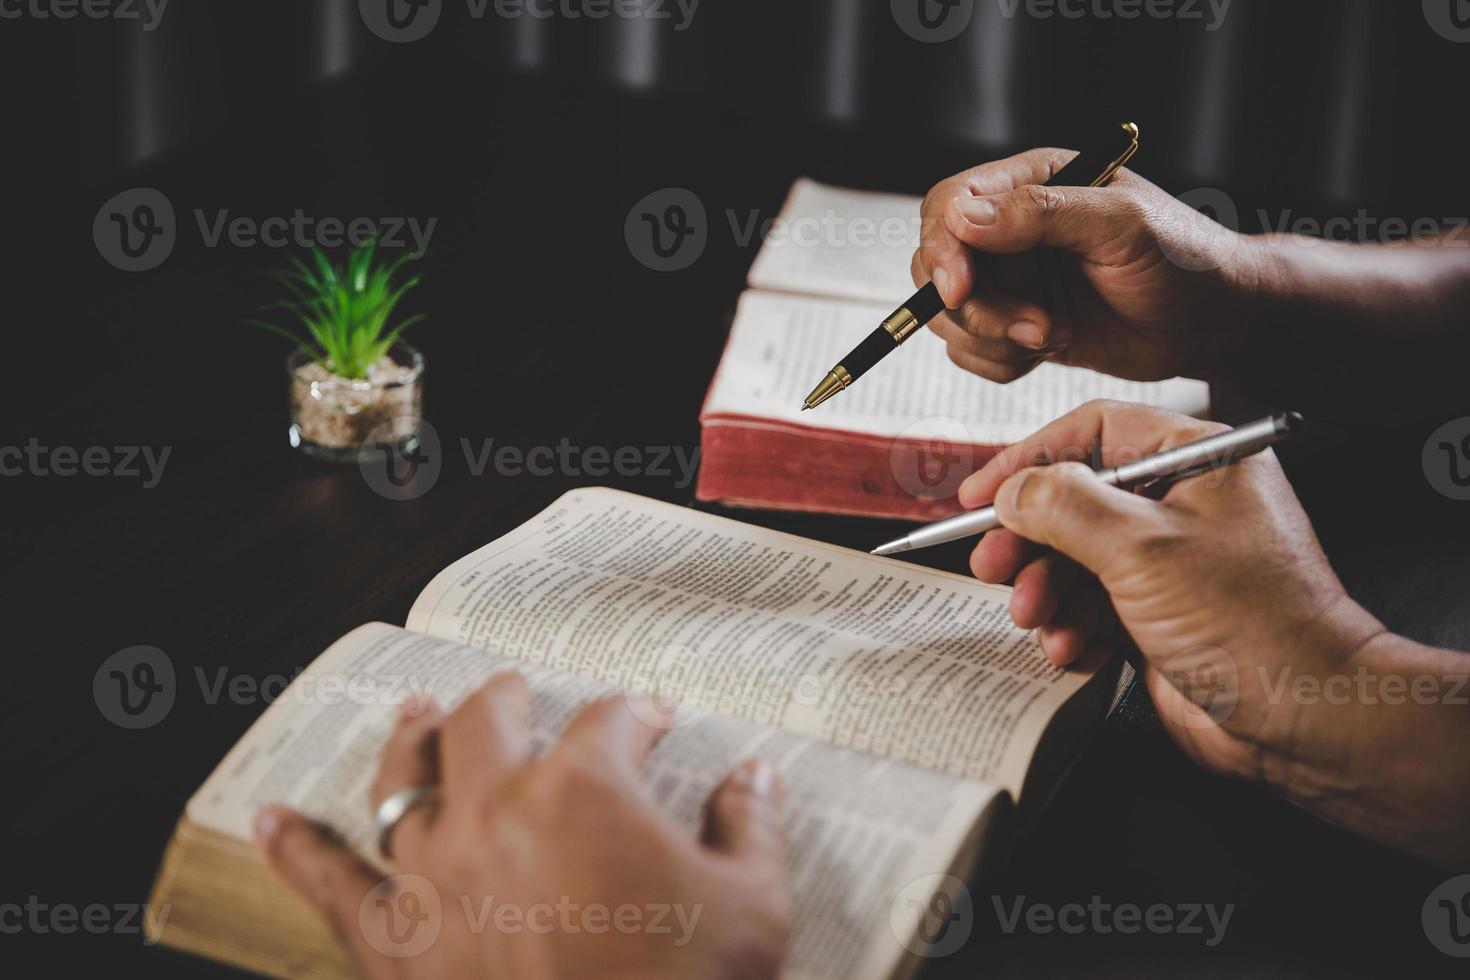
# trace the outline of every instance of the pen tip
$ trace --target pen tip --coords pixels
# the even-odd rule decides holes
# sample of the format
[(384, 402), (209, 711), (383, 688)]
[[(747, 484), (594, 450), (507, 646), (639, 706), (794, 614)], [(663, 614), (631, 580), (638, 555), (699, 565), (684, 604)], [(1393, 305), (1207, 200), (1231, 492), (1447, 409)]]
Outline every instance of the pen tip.
[(811, 410), (812, 406), (808, 404), (804, 404), (801, 411), (806, 411)]

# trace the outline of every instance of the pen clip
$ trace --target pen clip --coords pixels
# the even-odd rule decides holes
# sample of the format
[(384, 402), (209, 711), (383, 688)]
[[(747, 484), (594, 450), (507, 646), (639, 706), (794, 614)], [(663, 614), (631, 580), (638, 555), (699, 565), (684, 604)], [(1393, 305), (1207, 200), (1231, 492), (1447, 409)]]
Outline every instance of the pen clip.
[(1134, 486), (1134, 492), (1147, 494), (1161, 490), (1167, 490), (1182, 482), (1213, 472), (1217, 468), (1209, 463), (1201, 463), (1192, 468), (1175, 473), (1160, 476)]
[(1103, 186), (1110, 182), (1116, 175), (1134, 156), (1138, 152), (1140, 144), (1140, 129), (1135, 123), (1127, 122), (1122, 124), (1122, 128), (1131, 136), (1131, 142), (1123, 151), (1090, 186), (1095, 188)]

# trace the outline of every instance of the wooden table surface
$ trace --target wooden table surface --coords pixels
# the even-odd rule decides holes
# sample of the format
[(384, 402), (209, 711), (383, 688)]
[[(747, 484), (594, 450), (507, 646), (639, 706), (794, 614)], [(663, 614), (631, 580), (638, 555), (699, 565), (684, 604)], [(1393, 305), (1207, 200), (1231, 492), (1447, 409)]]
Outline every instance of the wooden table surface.
[[(127, 477), (6, 479), (11, 636), (1, 725), (8, 785), (0, 815), (0, 902), (115, 906), (144, 901), (159, 855), (188, 796), (265, 705), (230, 689), (293, 676), (337, 636), (366, 621), (402, 622), (413, 599), (437, 569), (526, 519), (571, 487), (602, 483), (685, 504), (694, 492), (672, 476), (474, 476), (463, 449), (495, 445), (697, 449), (697, 414), (754, 246), (737, 240), (727, 216), (773, 216), (790, 181), (799, 174), (917, 191), (930, 167), (862, 159), (857, 142), (839, 133), (775, 133), (752, 147), (737, 110), (713, 120), (666, 103), (575, 101), (528, 86), (498, 89), (473, 103), (476, 124), (451, 131), (441, 114), (383, 137), (349, 139), (338, 161), (293, 168), (290, 130), (161, 162), (136, 180), (165, 189), (179, 209), (226, 207), (261, 215), (299, 200), (323, 213), (436, 215), (441, 219), (416, 305), (432, 316), (414, 335), (428, 358), (426, 413), (441, 443), (441, 475), (427, 493), (406, 502), (379, 496), (357, 471), (300, 460), (285, 445), (284, 349), (234, 323), (270, 295), (254, 271), (277, 260), (265, 250), (205, 249), (194, 234), (161, 269), (130, 277), (101, 267), (85, 234), (92, 211), (116, 186), (58, 199), (57, 252), (40, 256), (84, 270), (76, 286), (54, 272), (41, 280), (68, 320), (41, 329), (18, 423), (43, 445), (170, 447), (164, 479), (152, 490)], [(976, 898), (972, 939), (959, 954), (930, 963), (924, 976), (1091, 977), (1423, 975), (1456, 967), (1429, 946), (1419, 919), (1422, 902), (1446, 874), (1349, 837), (1257, 789), (1200, 773), (1167, 741), (1138, 695), (1098, 732), (1058, 796)], [(1417, 468), (1425, 428), (1408, 425), (1354, 446), (1332, 431), (1287, 457), (1295, 480), (1354, 594), (1396, 628), (1426, 640), (1470, 646), (1465, 519), (1430, 492)], [(991, 896), (1035, 902), (1208, 903), (1235, 908), (1224, 941), (1211, 949), (1200, 936), (1022, 935), (1001, 930)], [(694, 188), (711, 213), (711, 242), (700, 262), (678, 274), (657, 274), (636, 263), (623, 241), (623, 217), (643, 194), (669, 185)], [(93, 698), (93, 675), (109, 654), (140, 643), (164, 650), (176, 670), (176, 703), (158, 725), (132, 732), (109, 723)], [(135, 933), (59, 934), (26, 936), (57, 975), (91, 967), (159, 977), (224, 976), (225, 969), (141, 945)], [(865, 546), (895, 530), (882, 522), (747, 512), (736, 516), (840, 544)], [(925, 559), (961, 569), (964, 551), (950, 548)], [(536, 118), (534, 152), (515, 133)]]

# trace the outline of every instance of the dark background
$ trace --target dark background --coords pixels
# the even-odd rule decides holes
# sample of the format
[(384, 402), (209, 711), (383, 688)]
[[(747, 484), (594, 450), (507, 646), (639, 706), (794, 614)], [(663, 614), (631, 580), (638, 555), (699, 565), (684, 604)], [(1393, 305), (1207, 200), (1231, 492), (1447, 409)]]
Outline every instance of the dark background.
[[(0, 902), (141, 903), (165, 841), (189, 794), (265, 705), (204, 699), (193, 671), (259, 679), (291, 675), (340, 634), (368, 619), (399, 622), (431, 574), (584, 482), (604, 482), (686, 504), (693, 491), (662, 477), (471, 477), (457, 442), (697, 447), (697, 411), (756, 244), (738, 242), (727, 216), (772, 218), (794, 177), (916, 193), (967, 165), (1042, 143), (1059, 143), (1099, 118), (1136, 119), (1146, 136), (1136, 169), (1175, 193), (1218, 187), (1237, 202), (1241, 227), (1256, 231), (1259, 215), (1448, 218), (1465, 213), (1463, 100), (1470, 48), (1435, 33), (1418, 3), (1235, 1), (1219, 31), (1201, 21), (1005, 18), (996, 0), (977, 0), (970, 28), (946, 44), (906, 37), (883, 0), (705, 0), (683, 33), (669, 22), (475, 19), (452, 1), (427, 39), (395, 46), (373, 36), (349, 0), (170, 1), (156, 31), (122, 21), (5, 18), (5, 286), (10, 303), (2, 445), (170, 447), (164, 481), (149, 491), (132, 478), (3, 478), (11, 635), (0, 732), (8, 788), (0, 821)], [(1420, 904), (1446, 874), (1349, 838), (1259, 791), (1197, 773), (1158, 732), (1136, 693), (1002, 871), (996, 893), (1036, 900), (1236, 904), (1226, 943), (1206, 950), (1197, 937), (1001, 936), (983, 900), (975, 940), (931, 975), (1069, 975), (1323, 976), (1450, 972), (1421, 929)], [(439, 219), (412, 308), (431, 317), (412, 337), (429, 358), (427, 414), (446, 448), (441, 481), (418, 501), (384, 501), (357, 473), (298, 460), (285, 445), (284, 348), (237, 321), (275, 295), (259, 271), (282, 260), (271, 248), (205, 247), (193, 209), (237, 215), (410, 216)], [(1285, 461), (1351, 592), (1394, 628), (1430, 642), (1470, 647), (1465, 513), (1429, 489), (1418, 460), (1425, 437), (1452, 415), (1408, 405), (1395, 426), (1325, 420)], [(139, 643), (166, 650), (181, 678), (178, 702), (162, 724), (134, 733), (110, 725), (91, 696), (93, 674), (108, 655)], [(135, 186), (161, 189), (178, 212), (178, 245), (159, 268), (131, 275), (108, 266), (93, 243), (92, 220), (106, 199)], [(633, 203), (668, 186), (693, 189), (711, 216), (710, 246), (689, 270), (661, 275), (639, 264), (623, 237)], [(223, 975), (226, 970), (140, 945), (137, 935), (0, 936), (0, 957), (29, 946), (55, 971), (99, 967), (163, 976)], [(894, 528), (866, 521), (742, 515), (845, 545), (884, 539)], [(1221, 390), (1223, 413), (1246, 410)], [(960, 550), (932, 560), (958, 567)]]

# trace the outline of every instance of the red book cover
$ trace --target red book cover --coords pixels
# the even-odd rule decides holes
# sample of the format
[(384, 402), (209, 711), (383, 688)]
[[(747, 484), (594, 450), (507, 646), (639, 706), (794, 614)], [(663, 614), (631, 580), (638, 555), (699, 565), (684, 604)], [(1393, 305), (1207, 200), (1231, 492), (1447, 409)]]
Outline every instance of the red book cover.
[(703, 441), (697, 491), (698, 500), (742, 506), (927, 521), (948, 517), (960, 511), (955, 495), (962, 480), (989, 460), (1001, 448), (955, 444), (941, 439), (921, 440), (864, 435), (827, 429), (798, 427), (738, 416), (703, 418)]

